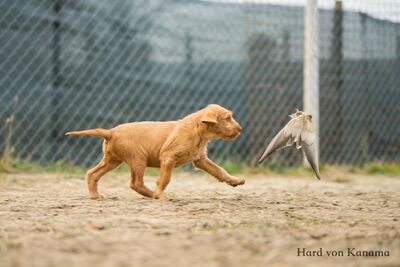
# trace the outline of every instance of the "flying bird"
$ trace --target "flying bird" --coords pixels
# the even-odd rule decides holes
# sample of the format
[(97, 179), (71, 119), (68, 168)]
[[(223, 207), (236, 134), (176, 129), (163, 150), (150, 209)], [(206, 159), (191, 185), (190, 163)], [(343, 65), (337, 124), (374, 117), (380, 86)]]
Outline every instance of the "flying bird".
[(317, 178), (321, 179), (318, 165), (317, 144), (317, 137), (314, 126), (312, 120), (312, 115), (306, 113), (297, 109), (296, 108), (296, 112), (288, 116), (292, 119), (279, 132), (272, 140), (267, 147), (258, 162), (259, 164), (263, 162), (267, 157), (276, 151), (291, 146), (295, 144), (297, 149), (301, 148), (304, 152), (308, 161), (315, 173)]

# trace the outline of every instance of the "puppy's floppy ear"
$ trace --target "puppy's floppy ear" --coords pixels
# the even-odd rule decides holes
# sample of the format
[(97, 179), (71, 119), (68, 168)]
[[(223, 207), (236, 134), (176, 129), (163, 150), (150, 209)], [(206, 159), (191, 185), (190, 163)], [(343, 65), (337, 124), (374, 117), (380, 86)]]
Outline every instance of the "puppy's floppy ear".
[(215, 112), (211, 111), (207, 111), (202, 115), (201, 120), (204, 123), (217, 123), (217, 114)]

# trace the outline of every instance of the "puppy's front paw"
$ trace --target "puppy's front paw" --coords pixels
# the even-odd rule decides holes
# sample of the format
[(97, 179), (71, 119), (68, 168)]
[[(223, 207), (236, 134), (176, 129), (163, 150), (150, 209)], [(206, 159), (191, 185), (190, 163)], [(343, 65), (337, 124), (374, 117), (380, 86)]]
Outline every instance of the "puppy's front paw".
[(236, 186), (245, 184), (245, 179), (243, 178), (233, 178), (235, 179), (231, 179), (228, 183), (230, 185), (234, 187), (236, 187)]

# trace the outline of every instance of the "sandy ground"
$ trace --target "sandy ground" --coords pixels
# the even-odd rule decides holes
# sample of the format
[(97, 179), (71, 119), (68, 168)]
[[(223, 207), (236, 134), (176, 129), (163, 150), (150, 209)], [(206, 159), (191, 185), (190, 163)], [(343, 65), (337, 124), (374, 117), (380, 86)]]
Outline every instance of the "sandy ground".
[[(377, 176), (351, 176), (342, 179), (318, 181), (313, 178), (267, 177), (260, 175), (248, 179), (245, 186), (233, 188), (220, 183), (208, 176), (189, 173), (175, 174), (168, 190), (172, 199), (164, 201), (143, 198), (128, 187), (128, 174), (110, 174), (100, 181), (100, 191), (109, 197), (104, 200), (89, 200), (85, 182), (79, 175), (19, 174), (1, 175), (0, 180), (0, 266), (73, 266), (262, 266), (387, 266), (400, 266), (400, 178)], [(391, 256), (371, 257), (348, 256), (347, 248), (358, 250), (371, 250), (388, 251)], [(322, 248), (323, 256), (298, 256), (298, 248), (318, 250)], [(344, 251), (344, 256), (326, 256), (327, 251)], [(147, 184), (153, 185), (155, 177), (146, 177)]]

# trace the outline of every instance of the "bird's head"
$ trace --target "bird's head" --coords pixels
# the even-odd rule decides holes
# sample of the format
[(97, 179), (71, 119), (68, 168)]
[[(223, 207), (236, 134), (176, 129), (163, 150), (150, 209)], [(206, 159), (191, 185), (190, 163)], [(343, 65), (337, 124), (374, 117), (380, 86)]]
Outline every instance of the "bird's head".
[(289, 117), (293, 119), (293, 118), (297, 119), (311, 122), (312, 120), (312, 115), (300, 110), (299, 110), (296, 108), (294, 113), (289, 115)]

